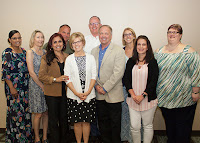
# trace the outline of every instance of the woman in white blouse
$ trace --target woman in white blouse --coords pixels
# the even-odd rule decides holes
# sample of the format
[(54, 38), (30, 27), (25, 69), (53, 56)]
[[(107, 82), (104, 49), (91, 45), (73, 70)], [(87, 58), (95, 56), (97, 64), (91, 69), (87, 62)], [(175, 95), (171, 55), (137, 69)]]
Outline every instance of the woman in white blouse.
[(89, 54), (84, 52), (83, 48), (85, 44), (85, 40), (83, 34), (78, 32), (77, 33), (73, 33), (70, 38), (70, 45), (71, 47), (75, 52), (66, 59), (65, 63), (64, 74), (69, 77), (69, 79), (66, 83), (68, 88), (67, 90), (68, 104), (68, 120), (69, 122), (74, 124), (74, 130), (77, 142), (77, 143), (81, 143), (81, 139), (83, 134), (84, 143), (88, 143), (90, 131), (90, 123), (95, 121), (96, 104), (94, 87), (96, 80), (96, 65), (95, 60), (93, 56)]

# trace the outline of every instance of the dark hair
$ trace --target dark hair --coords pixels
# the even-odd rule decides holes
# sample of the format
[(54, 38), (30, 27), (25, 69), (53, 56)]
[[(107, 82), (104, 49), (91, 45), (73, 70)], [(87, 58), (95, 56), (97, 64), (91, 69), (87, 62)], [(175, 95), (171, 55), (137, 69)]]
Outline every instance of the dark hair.
[(11, 37), (15, 34), (20, 32), (16, 30), (13, 30), (9, 32), (8, 39), (8, 43), (10, 43), (9, 39), (11, 39)]
[(63, 46), (62, 50), (63, 52), (66, 48), (66, 44), (64, 40), (64, 39), (61, 34), (57, 33), (54, 33), (50, 38), (47, 45), (47, 49), (46, 60), (48, 65), (50, 66), (52, 61), (53, 61), (54, 58), (57, 58), (52, 48), (52, 43), (54, 38), (56, 37), (60, 37), (61, 38), (63, 42)]
[(138, 60), (139, 62), (139, 58), (137, 50), (137, 44), (139, 39), (144, 39), (146, 41), (148, 50), (146, 51), (146, 55), (144, 59), (145, 61), (145, 63), (149, 63), (151, 59), (154, 59), (154, 56), (151, 44), (148, 38), (144, 35), (140, 35), (136, 40), (133, 51), (133, 57), (132, 58), (135, 63), (137, 63)]
[(61, 28), (65, 26), (67, 26), (71, 31), (71, 27), (69, 25), (65, 24), (64, 24), (60, 26), (59, 30), (59, 32)]
[(173, 29), (177, 30), (179, 33), (180, 34), (184, 33), (183, 32), (182, 28), (180, 24), (173, 24), (169, 26), (168, 31), (172, 28)]

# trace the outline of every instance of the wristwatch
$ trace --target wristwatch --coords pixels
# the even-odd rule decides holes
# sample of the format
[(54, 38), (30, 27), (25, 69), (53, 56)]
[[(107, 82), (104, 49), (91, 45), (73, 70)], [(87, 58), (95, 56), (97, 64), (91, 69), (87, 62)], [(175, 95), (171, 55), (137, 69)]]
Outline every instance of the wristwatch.
[(146, 94), (142, 93), (142, 94), (145, 99), (146, 95)]
[(53, 78), (53, 82), (56, 82), (56, 78)]

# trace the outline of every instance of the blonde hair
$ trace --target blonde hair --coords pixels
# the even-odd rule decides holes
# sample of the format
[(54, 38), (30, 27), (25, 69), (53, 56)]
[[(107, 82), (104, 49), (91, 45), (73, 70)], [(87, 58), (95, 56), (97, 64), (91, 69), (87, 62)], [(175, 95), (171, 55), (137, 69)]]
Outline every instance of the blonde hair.
[(70, 48), (73, 49), (72, 46), (72, 44), (76, 38), (81, 38), (79, 39), (83, 42), (83, 46), (85, 46), (85, 39), (83, 34), (79, 32), (76, 32), (71, 35), (69, 40)]
[(134, 40), (133, 38), (133, 46), (134, 46), (136, 39), (136, 35), (135, 31), (131, 28), (127, 27), (129, 28), (125, 28), (122, 35), (122, 43), (125, 47), (126, 44), (126, 41), (124, 39), (124, 32), (127, 30), (131, 31), (131, 32), (135, 38)]
[(44, 38), (44, 34), (39, 30), (34, 30), (32, 34), (30, 39), (29, 46), (31, 48), (34, 46), (34, 42), (35, 36), (37, 33), (41, 33), (43, 36)]

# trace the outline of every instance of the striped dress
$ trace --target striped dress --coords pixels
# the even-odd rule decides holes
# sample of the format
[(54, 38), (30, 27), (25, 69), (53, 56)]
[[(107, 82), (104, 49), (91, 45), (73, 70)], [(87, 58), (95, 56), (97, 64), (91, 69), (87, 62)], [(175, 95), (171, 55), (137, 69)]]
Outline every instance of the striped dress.
[(158, 106), (170, 109), (175, 108), (180, 108), (188, 106), (190, 106), (196, 103), (197, 102), (193, 102), (191, 95), (192, 95), (192, 87), (200, 87), (200, 57), (197, 52), (188, 53), (189, 45), (187, 45), (181, 53), (162, 53), (162, 51), (163, 47), (162, 46), (158, 52), (159, 53), (155, 53), (155, 57), (157, 61), (159, 68), (159, 76), (157, 86), (157, 90)]

